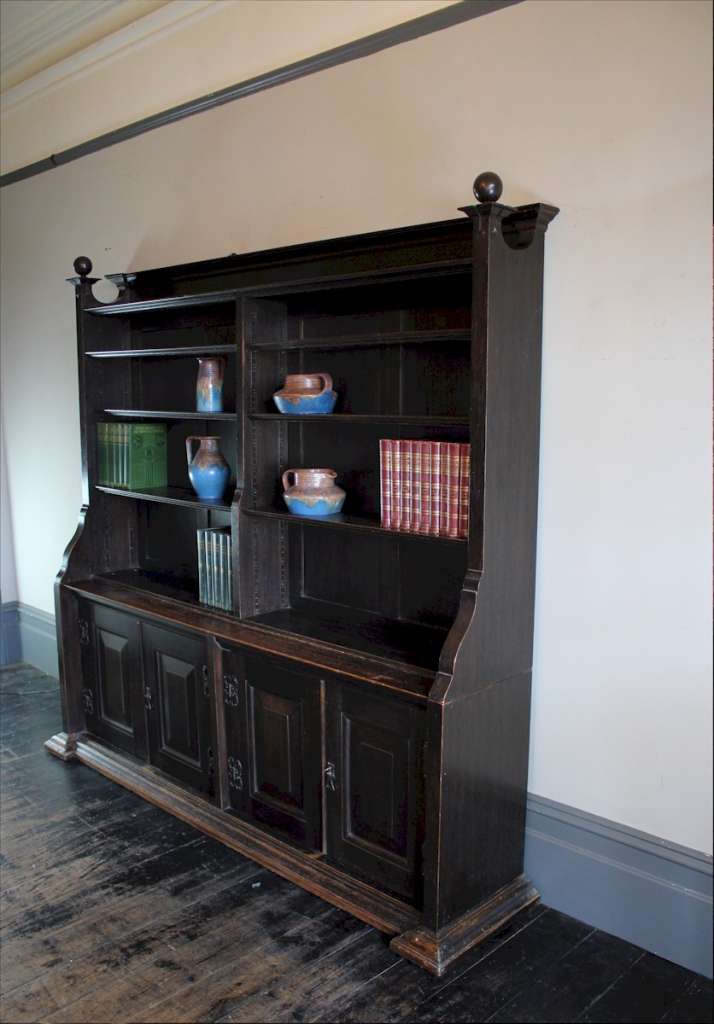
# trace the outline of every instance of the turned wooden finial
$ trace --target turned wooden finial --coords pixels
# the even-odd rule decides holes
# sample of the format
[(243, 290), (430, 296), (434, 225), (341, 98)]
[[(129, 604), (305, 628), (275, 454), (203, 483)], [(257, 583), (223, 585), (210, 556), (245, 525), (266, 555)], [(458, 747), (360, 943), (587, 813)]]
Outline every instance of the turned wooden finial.
[(74, 260), (73, 265), (75, 271), (83, 281), (91, 273), (93, 266), (92, 262), (88, 257), (80, 256)]
[(499, 175), (491, 171), (486, 171), (479, 174), (476, 178), (473, 185), (473, 191), (476, 198), (481, 204), (492, 203), (497, 203), (501, 196), (503, 189), (503, 182)]

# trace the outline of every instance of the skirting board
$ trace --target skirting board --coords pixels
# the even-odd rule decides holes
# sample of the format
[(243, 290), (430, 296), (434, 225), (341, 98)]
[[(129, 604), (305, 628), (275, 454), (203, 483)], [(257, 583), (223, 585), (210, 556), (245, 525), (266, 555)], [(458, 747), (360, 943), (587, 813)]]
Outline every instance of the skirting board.
[[(547, 905), (699, 973), (712, 977), (712, 857), (533, 794), (528, 797), (526, 829), (525, 871)], [(3, 664), (22, 659), (54, 676), (58, 675), (54, 616), (14, 601), (2, 605)]]
[(545, 904), (694, 971), (712, 978), (712, 858), (702, 853), (530, 793), (527, 807), (525, 869)]
[(55, 621), (55, 616), (17, 601), (3, 603), (0, 607), (0, 615), (2, 646), (0, 653), (0, 665), (23, 661), (41, 669), (51, 676), (58, 677), (58, 658)]

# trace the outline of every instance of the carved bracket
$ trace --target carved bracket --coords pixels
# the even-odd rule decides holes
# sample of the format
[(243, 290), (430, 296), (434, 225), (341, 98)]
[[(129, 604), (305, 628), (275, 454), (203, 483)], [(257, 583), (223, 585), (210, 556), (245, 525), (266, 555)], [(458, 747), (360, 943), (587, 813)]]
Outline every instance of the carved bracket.
[(239, 681), (235, 675), (224, 675), (223, 679), (224, 689), (224, 702), (227, 706), (234, 707), (239, 707), (240, 690)]
[(228, 777), (229, 787), (238, 791), (243, 791), (243, 768), (242, 763), (239, 759), (229, 756), (227, 764), (228, 766)]

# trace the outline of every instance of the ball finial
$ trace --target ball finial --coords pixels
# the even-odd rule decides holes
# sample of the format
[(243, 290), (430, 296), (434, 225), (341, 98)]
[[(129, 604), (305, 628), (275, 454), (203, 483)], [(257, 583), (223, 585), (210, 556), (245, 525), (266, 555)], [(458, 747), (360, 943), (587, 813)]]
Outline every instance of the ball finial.
[(93, 265), (91, 260), (87, 257), (80, 256), (75, 259), (73, 265), (75, 272), (82, 278), (86, 278), (91, 273)]
[(476, 198), (480, 203), (497, 203), (501, 196), (503, 189), (503, 183), (499, 175), (491, 171), (486, 171), (479, 174), (476, 178), (473, 185), (473, 191)]

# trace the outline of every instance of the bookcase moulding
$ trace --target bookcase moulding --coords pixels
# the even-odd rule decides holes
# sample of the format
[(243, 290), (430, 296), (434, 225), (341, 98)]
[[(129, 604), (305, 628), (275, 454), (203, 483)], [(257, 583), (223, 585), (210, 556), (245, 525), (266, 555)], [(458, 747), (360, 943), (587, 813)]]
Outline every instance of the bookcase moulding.
[[(558, 210), (542, 203), (513, 208), (501, 204), (499, 177), (486, 172), (474, 184), (478, 205), (463, 208), (463, 218), (113, 277), (122, 291), (119, 302), (97, 306), (86, 258), (75, 262), (84, 493), (79, 527), (67, 550), (56, 589), (65, 731), (47, 744), (61, 758), (76, 757), (292, 881), (393, 935), (392, 948), (435, 974), (538, 896), (522, 875), (533, 630), (544, 233)], [(379, 441), (384, 438), (470, 443), (469, 538), (435, 537), (381, 527)], [(168, 487), (145, 492), (105, 486), (98, 479), (97, 425), (104, 418), (167, 421)], [(342, 514), (321, 520), (292, 516), (283, 505), (281, 479), (285, 469), (332, 467), (347, 495)], [(197, 529), (225, 529), (231, 540), (233, 611), (219, 610), (198, 602)], [(184, 440), (202, 431), (218, 435), (232, 472), (231, 485), (220, 503), (200, 502), (187, 486)], [(330, 373), (339, 399), (332, 416), (281, 416), (271, 400), (288, 374)], [(224, 413), (193, 413), (197, 356), (226, 355)]]

